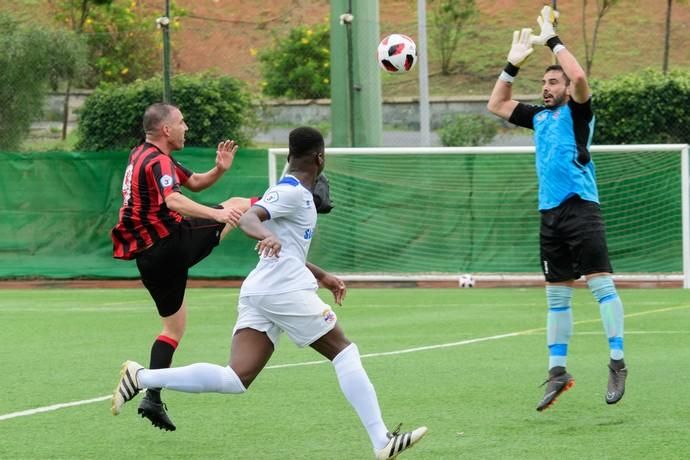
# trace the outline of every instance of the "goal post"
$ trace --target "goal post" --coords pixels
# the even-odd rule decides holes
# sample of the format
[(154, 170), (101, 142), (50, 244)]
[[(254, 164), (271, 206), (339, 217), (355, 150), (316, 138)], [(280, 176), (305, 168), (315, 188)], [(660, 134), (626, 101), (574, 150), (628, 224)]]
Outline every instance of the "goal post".
[[(389, 281), (453, 281), (464, 273), (471, 273), (479, 280), (541, 280), (538, 239), (537, 182), (534, 166), (534, 147), (482, 147), (327, 148), (325, 173), (330, 181), (334, 212), (320, 217), (309, 259), (350, 280)], [(646, 145), (601, 145), (592, 147), (610, 254), (616, 278), (634, 281), (682, 281), (684, 288), (690, 288), (690, 162), (687, 144), (650, 144)], [(269, 183), (274, 185), (284, 172), (288, 148), (268, 150)]]

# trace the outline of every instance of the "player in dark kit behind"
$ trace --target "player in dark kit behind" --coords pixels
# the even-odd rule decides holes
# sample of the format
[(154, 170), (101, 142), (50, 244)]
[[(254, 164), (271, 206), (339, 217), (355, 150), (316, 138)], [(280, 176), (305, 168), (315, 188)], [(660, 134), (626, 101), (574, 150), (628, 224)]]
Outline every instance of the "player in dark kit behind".
[[(114, 258), (129, 260), (135, 259), (143, 283), (155, 302), (163, 327), (151, 348), (150, 367), (155, 369), (170, 367), (174, 353), (185, 331), (187, 310), (184, 301), (188, 269), (206, 257), (226, 234), (238, 224), (239, 219), (252, 203), (251, 199), (235, 197), (228, 200), (215, 207), (204, 206), (180, 194), (180, 187), (184, 186), (193, 191), (200, 191), (212, 185), (231, 167), (238, 146), (228, 139), (218, 145), (215, 166), (206, 173), (194, 173), (172, 158), (172, 152), (183, 148), (185, 135), (188, 128), (179, 109), (169, 104), (156, 103), (147, 108), (143, 120), (146, 141), (131, 151), (122, 186), (123, 202), (119, 215), (119, 221), (111, 232)], [(148, 389), (138, 408), (139, 414), (149, 419), (155, 427), (171, 431), (176, 428), (168, 416), (160, 395), (160, 389)]]
[[(559, 395), (574, 385), (574, 378), (565, 370), (568, 347), (573, 328), (572, 309), (573, 281), (585, 275), (588, 285), (598, 303), (610, 349), (609, 374), (605, 402), (613, 405), (623, 398), (628, 371), (623, 358), (623, 335), (624, 317), (623, 306), (612, 279), (603, 220), (601, 214), (594, 166), (589, 150), (595, 121), (592, 106), (591, 91), (584, 71), (574, 56), (563, 44), (553, 28), (557, 13), (548, 6), (544, 6), (538, 19), (541, 34), (534, 36), (529, 28), (514, 32), (513, 43), (508, 56), (508, 63), (495, 85), (488, 104), (490, 111), (514, 124), (534, 130), (537, 175), (539, 184), (539, 210), (541, 214), (540, 244), (542, 269), (546, 280), (547, 312), (547, 342), (549, 353), (549, 371), (544, 395), (536, 408), (539, 412), (551, 406)], [(520, 67), (533, 51), (533, 44), (546, 45), (551, 49), (560, 64), (548, 67), (543, 78), (543, 106), (536, 106), (520, 103), (512, 99), (512, 84)]]

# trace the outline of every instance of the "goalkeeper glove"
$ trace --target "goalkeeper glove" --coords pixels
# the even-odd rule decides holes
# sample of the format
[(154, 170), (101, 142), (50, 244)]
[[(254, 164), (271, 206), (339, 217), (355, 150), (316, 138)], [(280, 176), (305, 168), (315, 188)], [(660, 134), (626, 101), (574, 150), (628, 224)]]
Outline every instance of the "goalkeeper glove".
[(540, 15), (537, 19), (537, 21), (540, 27), (540, 35), (531, 35), (531, 44), (546, 45), (549, 40), (557, 36), (554, 26), (559, 16), (559, 12), (554, 10), (549, 6), (547, 5), (542, 8)]
[(524, 63), (534, 50), (531, 41), (532, 28), (524, 28), (520, 31), (514, 31), (512, 45), (509, 53), (507, 59), (509, 63), (518, 68)]

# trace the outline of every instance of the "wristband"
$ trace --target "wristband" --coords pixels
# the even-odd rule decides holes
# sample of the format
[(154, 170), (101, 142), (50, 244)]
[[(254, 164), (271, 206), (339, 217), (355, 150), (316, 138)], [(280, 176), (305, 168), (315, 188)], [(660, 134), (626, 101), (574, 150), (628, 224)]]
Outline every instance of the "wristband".
[(515, 77), (508, 74), (504, 69), (499, 76), (499, 80), (501, 80), (512, 84), (515, 78)]
[(558, 44), (554, 46), (552, 50), (554, 54), (558, 54), (558, 53), (567, 48), (562, 44)]
[(508, 62), (505, 67), (503, 71), (503, 72), (512, 77), (516, 77), (519, 71), (519, 67), (516, 66), (509, 62)]
[(559, 51), (563, 48), (565, 48), (562, 42), (558, 36), (554, 36), (547, 40), (546, 44), (555, 54), (555, 48), (560, 44), (562, 48), (559, 48)]

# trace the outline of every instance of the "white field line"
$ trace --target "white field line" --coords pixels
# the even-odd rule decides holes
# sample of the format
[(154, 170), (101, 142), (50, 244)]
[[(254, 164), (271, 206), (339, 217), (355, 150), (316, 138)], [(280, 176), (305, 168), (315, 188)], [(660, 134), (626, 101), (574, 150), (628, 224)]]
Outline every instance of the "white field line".
[[(456, 347), (478, 343), (532, 334), (545, 331), (543, 327), (509, 333), (464, 340), (455, 342), (417, 347), (386, 352), (362, 354), (360, 358), (371, 358), (396, 355)], [(104, 401), (110, 399), (112, 395), (107, 395), (94, 398), (72, 402), (55, 404), (27, 410), (0, 415), (0, 421), (52, 411), (65, 408), (89, 404)], [(329, 363), (329, 360), (321, 360), (266, 366), (266, 369), (275, 369), (299, 367), (317, 365)], [(677, 310), (690, 308), (690, 304), (676, 307), (670, 307), (625, 315), (626, 318), (634, 317)], [(596, 319), (585, 320), (573, 322), (575, 325), (591, 323), (600, 321), (599, 317)], [(675, 333), (672, 331), (654, 331), (657, 333)], [(641, 331), (638, 333), (655, 333), (651, 331)], [(636, 332), (626, 332), (629, 334)]]

